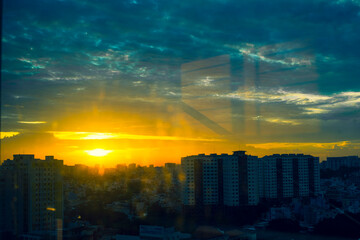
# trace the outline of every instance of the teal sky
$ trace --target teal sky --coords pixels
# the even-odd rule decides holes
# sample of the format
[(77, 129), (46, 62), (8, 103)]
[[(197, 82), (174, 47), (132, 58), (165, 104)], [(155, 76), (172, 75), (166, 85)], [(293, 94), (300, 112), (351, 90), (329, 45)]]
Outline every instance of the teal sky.
[[(55, 148), (61, 157), (76, 158), (70, 153), (71, 148), (85, 149), (84, 144), (63, 133), (75, 132), (109, 134), (118, 134), (98, 144), (103, 148), (119, 146), (131, 152), (146, 149), (160, 157), (163, 147), (175, 148), (179, 143), (175, 157), (200, 152), (229, 151), (234, 148), (243, 148), (254, 154), (268, 154), (278, 152), (307, 152), (321, 156), (358, 155), (360, 148), (360, 0), (273, 1), (261, 0), (231, 1), (221, 0), (199, 1), (160, 1), (153, 0), (105, 1), (60, 0), (56, 1), (36, 0), (3, 0), (1, 99), (2, 160), (13, 153), (30, 152), (49, 155)], [(37, 150), (48, 143), (50, 150)], [(98, 143), (88, 141), (87, 144), (95, 147)], [(159, 141), (155, 145), (147, 141)]]

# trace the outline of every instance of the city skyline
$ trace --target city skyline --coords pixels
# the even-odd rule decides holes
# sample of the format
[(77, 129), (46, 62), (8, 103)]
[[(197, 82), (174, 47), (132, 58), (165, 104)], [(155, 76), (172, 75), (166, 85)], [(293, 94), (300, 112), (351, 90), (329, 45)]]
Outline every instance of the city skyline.
[[(207, 224), (218, 229), (237, 228), (239, 236), (248, 237), (252, 239), (274, 239), (267, 234), (274, 232), (279, 239), (289, 239), (289, 235), (318, 239), (326, 239), (330, 236), (337, 237), (358, 237), (359, 215), (359, 157), (329, 158), (327, 164), (319, 164), (319, 157), (303, 154), (276, 154), (260, 158), (238, 150), (230, 154), (201, 154), (183, 157), (180, 166), (170, 162), (163, 167), (141, 167), (133, 164), (128, 167), (120, 166), (114, 169), (105, 169), (101, 174), (99, 168), (89, 168), (82, 165), (67, 166), (53, 156), (46, 156), (44, 160), (38, 159), (33, 155), (19, 154), (14, 155), (14, 159), (5, 161), (0, 167), (0, 239), (16, 239), (20, 237), (43, 239), (71, 239), (83, 236), (106, 237), (114, 239), (120, 236), (135, 238), (138, 232), (141, 240), (147, 232), (158, 239), (165, 239), (170, 233), (179, 237), (179, 231), (184, 238), (197, 239), (198, 231)], [(164, 228), (169, 230), (164, 238)], [(230, 232), (221, 234), (233, 236)], [(281, 237), (283, 230), (287, 235)]]
[(119, 164), (162, 165), (167, 162), (180, 163), (181, 157), (200, 153), (229, 152), (235, 149), (242, 149), (253, 155), (262, 156), (277, 153), (304, 153), (319, 157), (323, 160), (328, 157), (359, 155), (360, 147), (360, 81), (360, 49), (358, 45), (360, 34), (356, 30), (360, 20), (360, 4), (356, 1), (271, 1), (230, 1), (214, 0), (205, 5), (195, 2), (114, 1), (100, 2), (69, 0), (53, 2), (9, 0), (4, 2), (3, 12), (1, 95), (1, 161), (18, 154), (27, 153), (43, 158), (47, 155), (55, 155), (70, 165), (77, 164), (113, 166)]
[[(100, 162), (88, 163), (74, 163), (66, 164), (66, 160), (58, 158), (54, 155), (45, 155), (43, 158), (33, 153), (14, 153), (11, 157), (6, 159), (0, 163), (0, 167), (5, 160), (12, 160), (20, 156), (33, 156), (34, 159), (37, 160), (52, 158), (63, 161), (63, 165), (71, 167), (76, 166), (83, 166), (91, 168), (98, 168), (103, 172), (104, 169), (110, 169), (126, 167), (165, 167), (168, 165), (172, 165), (174, 164), (180, 166), (181, 164), (181, 159), (186, 158), (190, 158), (198, 156), (204, 157), (219, 156), (230, 156), (236, 152), (243, 152), (247, 155), (255, 158), (264, 159), (275, 156), (283, 157), (286, 156), (310, 156), (314, 157), (319, 160), (319, 164), (324, 164), (324, 166), (337, 170), (341, 166), (349, 166), (352, 164), (359, 165), (358, 161), (359, 156), (355, 155), (348, 156), (328, 157), (321, 161), (319, 157), (310, 155), (306, 153), (273, 153), (268, 155), (258, 156), (249, 154), (247, 151), (240, 150), (236, 151), (231, 151), (231, 153), (211, 153), (207, 154), (203, 153), (199, 153), (191, 155), (185, 155), (181, 157), (180, 162), (176, 162), (168, 161), (161, 164), (147, 163), (149, 164), (141, 164), (134, 162), (120, 163), (116, 162), (112, 165), (105, 165)], [(343, 163), (348, 161), (350, 163)]]
[(24, 239), (175, 240), (298, 239), (360, 239), (360, 30), (360, 0), (209, 0), (205, 1), (139, 0), (5, 0), (1, 2), (0, 151), (0, 240)]

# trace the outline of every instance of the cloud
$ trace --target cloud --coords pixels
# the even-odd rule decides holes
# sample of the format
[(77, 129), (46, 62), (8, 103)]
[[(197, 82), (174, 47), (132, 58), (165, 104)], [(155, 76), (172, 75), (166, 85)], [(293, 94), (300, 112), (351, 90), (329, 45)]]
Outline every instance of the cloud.
[(17, 132), (0, 132), (0, 137), (1, 135), (0, 139), (9, 138), (13, 137), (21, 133)]
[(294, 125), (292, 126), (301, 125), (302, 123), (302, 122), (298, 120), (287, 119), (281, 118), (265, 118), (261, 116), (257, 116), (252, 118), (252, 119), (255, 120), (265, 121), (271, 123), (286, 125)]
[(27, 124), (43, 124), (48, 122), (45, 121), (18, 121), (18, 123)]
[(305, 113), (310, 115), (315, 114), (325, 114), (330, 112), (330, 111), (325, 109), (312, 107), (307, 107), (303, 109), (306, 111)]
[(276, 142), (270, 143), (250, 144), (246, 144), (246, 146), (248, 146), (256, 148), (269, 150), (270, 149), (294, 149), (292, 148), (299, 149), (303, 149), (307, 147), (313, 148), (326, 149), (333, 149), (340, 148), (342, 149), (347, 148), (351, 148), (360, 149), (360, 143), (353, 143), (349, 141), (344, 141), (340, 142), (322, 143), (317, 142), (313, 142), (287, 143)]
[(107, 133), (85, 132), (75, 132), (55, 131), (50, 131), (47, 133), (52, 133), (54, 137), (59, 139), (66, 140), (91, 140), (112, 139), (116, 139), (139, 140), (153, 140), (176, 141), (190, 141), (211, 142), (218, 142), (223, 141), (222, 139), (206, 138), (195, 138), (176, 136), (159, 136), (141, 135), (121, 133)]
[(330, 98), (332, 97), (315, 94), (298, 92), (291, 92), (281, 89), (272, 89), (264, 90), (260, 89), (258, 90), (255, 88), (243, 91), (241, 90), (235, 92), (224, 95), (215, 95), (215, 97), (222, 97), (235, 99), (247, 101), (253, 101), (263, 103), (282, 103), (298, 105), (304, 105), (324, 103), (332, 99)]
[(289, 153), (287, 154), (295, 153), (299, 153), (310, 154), (314, 156), (320, 157), (321, 160), (325, 160), (328, 156), (341, 156), (358, 155), (360, 148), (360, 143), (357, 141), (340, 141), (336, 142), (294, 142), (290, 143), (286, 142), (272, 142), (252, 144), (247, 144), (243, 147), (252, 153), (255, 153), (260, 156), (283, 153)]
[[(314, 64), (315, 59), (312, 55), (306, 56), (296, 56), (296, 50), (298, 50), (296, 43), (292, 43), (284, 44), (283, 49), (274, 46), (274, 48), (267, 47), (265, 48), (257, 48), (252, 44), (248, 43), (244, 45), (246, 46), (226, 45), (232, 48), (238, 50), (241, 55), (250, 57), (253, 60), (261, 61), (267, 63), (274, 64), (278, 64), (293, 67), (293, 66), (300, 67), (308, 67)], [(286, 54), (280, 54), (286, 49)], [(278, 52), (275, 55), (274, 56), (274, 50)], [(271, 52), (269, 52), (269, 48)]]
[(235, 92), (223, 95), (215, 94), (214, 97), (221, 98), (226, 98), (245, 101), (263, 103), (263, 104), (270, 103), (280, 103), (290, 105), (300, 106), (304, 111), (305, 114), (325, 114), (337, 110), (347, 108), (351, 110), (358, 109), (360, 108), (360, 92), (351, 92), (353, 91), (345, 92), (335, 93), (331, 95), (324, 95), (312, 93), (305, 93), (301, 92), (289, 91), (282, 89), (257, 89), (254, 88), (246, 90), (239, 90)]

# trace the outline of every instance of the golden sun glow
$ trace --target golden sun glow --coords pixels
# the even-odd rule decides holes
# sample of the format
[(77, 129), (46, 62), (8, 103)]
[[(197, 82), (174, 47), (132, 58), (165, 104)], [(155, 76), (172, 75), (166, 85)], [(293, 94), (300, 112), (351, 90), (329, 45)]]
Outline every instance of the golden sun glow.
[(98, 149), (94, 149), (92, 150), (85, 150), (86, 153), (92, 156), (98, 157), (102, 157), (105, 156), (111, 152), (113, 151), (111, 150)]
[(188, 137), (172, 136), (142, 135), (122, 133), (111, 133), (107, 132), (103, 133), (99, 132), (81, 132), (59, 131), (48, 131), (48, 133), (53, 133), (54, 137), (62, 140), (95, 140), (112, 139), (116, 139), (139, 140), (155, 140), (178, 141), (192, 141), (215, 142), (219, 142), (223, 141), (222, 139), (210, 138), (198, 138)]

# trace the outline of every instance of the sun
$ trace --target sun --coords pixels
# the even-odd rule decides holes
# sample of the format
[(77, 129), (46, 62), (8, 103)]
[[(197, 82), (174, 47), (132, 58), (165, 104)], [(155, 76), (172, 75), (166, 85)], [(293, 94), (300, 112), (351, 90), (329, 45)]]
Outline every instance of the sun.
[(85, 150), (85, 152), (89, 155), (97, 157), (101, 157), (105, 156), (111, 152), (113, 151), (111, 150), (98, 149), (100, 148), (96, 149), (90, 150)]

